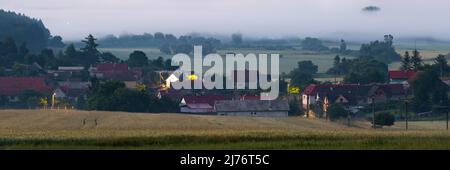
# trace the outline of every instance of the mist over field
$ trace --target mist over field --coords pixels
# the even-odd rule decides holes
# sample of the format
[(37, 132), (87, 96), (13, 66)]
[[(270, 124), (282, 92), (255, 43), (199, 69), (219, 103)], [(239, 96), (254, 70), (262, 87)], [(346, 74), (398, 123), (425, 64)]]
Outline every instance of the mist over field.
[(272, 38), (292, 36), (312, 36), (324, 38), (345, 38), (351, 40), (369, 40), (378, 39), (385, 34), (392, 34), (398, 37), (425, 37), (450, 40), (450, 22), (445, 21), (450, 15), (450, 1), (446, 0), (351, 0), (282, 0), (159, 0), (129, 0), (125, 2), (121, 0), (29, 0), (1, 0), (0, 5), (2, 9), (14, 11), (42, 19), (54, 35), (61, 35), (67, 40), (78, 40), (90, 33), (100, 36), (111, 34), (119, 35), (124, 34), (137, 34), (160, 31), (180, 35), (195, 32), (217, 35), (227, 35), (234, 32), (241, 32), (247, 37), (267, 37)]

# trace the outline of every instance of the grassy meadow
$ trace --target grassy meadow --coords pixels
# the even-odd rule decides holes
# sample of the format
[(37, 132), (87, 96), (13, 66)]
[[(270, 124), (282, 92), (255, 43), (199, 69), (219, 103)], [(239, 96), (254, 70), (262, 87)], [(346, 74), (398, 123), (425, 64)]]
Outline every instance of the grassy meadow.
[(392, 127), (387, 127), (380, 129), (371, 129), (368, 122), (353, 122), (351, 127), (347, 127), (344, 123), (334, 122), (318, 119), (308, 119), (301, 117), (277, 118), (245, 117), (208, 116), (200, 115), (166, 114), (157, 114), (110, 112), (47, 110), (0, 110), (0, 149), (450, 149), (450, 133), (445, 130), (445, 122), (441, 121), (429, 122), (409, 122), (410, 131), (405, 132), (403, 122), (398, 122)]
[[(299, 48), (288, 50), (273, 50), (251, 49), (230, 49), (218, 50), (218, 53), (223, 56), (227, 53), (231, 52), (238, 53), (246, 54), (250, 53), (261, 54), (281, 54), (280, 63), (280, 72), (288, 73), (292, 70), (297, 67), (297, 61), (310, 60), (315, 64), (319, 66), (319, 73), (324, 73), (333, 66), (334, 58), (337, 55), (333, 53), (322, 52), (318, 52), (306, 51)], [(410, 52), (416, 48), (420, 51), (425, 63), (432, 63), (434, 58), (439, 54), (450, 54), (450, 44), (443, 44), (439, 45), (431, 44), (399, 44), (395, 45), (398, 53), (403, 55), (405, 51), (410, 51)], [(159, 55), (166, 59), (172, 58), (172, 55), (168, 55), (160, 52), (158, 48), (100, 48), (101, 51), (105, 51), (111, 52), (117, 56), (122, 59), (127, 59), (130, 53), (135, 50), (140, 50), (146, 53), (150, 59), (156, 59)], [(389, 69), (394, 70), (399, 69), (401, 62), (394, 62), (389, 64)], [(347, 48), (354, 49), (359, 49), (359, 45), (352, 45)], [(350, 56), (340, 55), (341, 58), (346, 57), (344, 58), (352, 59), (356, 56)]]

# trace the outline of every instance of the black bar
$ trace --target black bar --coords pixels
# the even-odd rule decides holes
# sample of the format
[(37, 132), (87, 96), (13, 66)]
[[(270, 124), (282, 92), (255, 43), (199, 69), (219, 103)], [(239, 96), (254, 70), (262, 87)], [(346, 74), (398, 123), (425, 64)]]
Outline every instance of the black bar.
[[(298, 167), (311, 165), (319, 169), (328, 166), (335, 168), (345, 168), (352, 165), (362, 168), (353, 163), (361, 165), (366, 165), (371, 164), (370, 167), (376, 169), (385, 169), (386, 163), (401, 164), (403, 159), (413, 163), (401, 166), (416, 166), (420, 164), (427, 165), (427, 168), (432, 169), (431, 166), (442, 166), (435, 162), (447, 161), (448, 151), (365, 151), (275, 151), (271, 151), (0, 151), (0, 158), (2, 165), (11, 164), (15, 167), (27, 164), (35, 166), (45, 166), (49, 165), (54, 166), (60, 164), (74, 168), (84, 168), (91, 169), (95, 167), (101, 167), (102, 169), (108, 166), (118, 168), (134, 169), (135, 167), (141, 169), (155, 169), (155, 167), (164, 167), (164, 169), (175, 168), (179, 169), (192, 168), (239, 168), (262, 169), (286, 167)], [(241, 164), (228, 165), (224, 163), (226, 160), (225, 155), (269, 155), (265, 159), (266, 163), (256, 164)], [(215, 157), (215, 160), (221, 160), (221, 162), (215, 162), (209, 166), (205, 164), (200, 165), (186, 164), (181, 164), (182, 157), (187, 157), (188, 155), (192, 157)], [(23, 163), (18, 164), (13, 161), (18, 161)], [(427, 158), (430, 162), (426, 162)]]

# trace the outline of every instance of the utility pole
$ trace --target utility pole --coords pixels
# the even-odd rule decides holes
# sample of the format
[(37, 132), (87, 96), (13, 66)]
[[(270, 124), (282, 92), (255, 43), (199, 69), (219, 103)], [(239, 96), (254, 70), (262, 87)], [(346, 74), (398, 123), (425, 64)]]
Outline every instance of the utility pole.
[(348, 121), (347, 119), (348, 123), (348, 127), (352, 126), (351, 125), (351, 118), (350, 111), (347, 111), (347, 117)]
[(405, 102), (405, 118), (406, 126), (406, 130), (408, 130), (408, 103), (406, 99)]
[(450, 107), (448, 106), (438, 106), (440, 107), (436, 107), (440, 110), (441, 113), (445, 113), (446, 115), (446, 128), (447, 132), (449, 129), (449, 113)]
[(374, 112), (375, 108), (374, 109), (375, 104), (374, 97), (372, 97), (372, 128), (375, 128), (375, 110)]

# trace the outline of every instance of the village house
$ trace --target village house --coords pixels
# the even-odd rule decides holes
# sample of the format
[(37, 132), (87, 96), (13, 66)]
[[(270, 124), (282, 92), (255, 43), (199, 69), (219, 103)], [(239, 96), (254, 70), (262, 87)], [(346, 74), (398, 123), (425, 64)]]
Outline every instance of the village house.
[(94, 77), (94, 76), (100, 79), (109, 80), (114, 80), (124, 82), (127, 88), (136, 89), (138, 84), (141, 80), (143, 74), (142, 69), (136, 68), (130, 69), (127, 64), (119, 63), (102, 63), (97, 65), (97, 67), (91, 67), (89, 70), (91, 76)]
[(56, 70), (49, 70), (47, 71), (47, 75), (54, 80), (60, 81), (64, 81), (73, 80), (80, 81), (82, 75), (81, 75), (84, 70), (84, 67), (80, 66), (61, 66)]
[(286, 100), (225, 100), (223, 101), (216, 101), (214, 107), (218, 115), (227, 116), (244, 116), (265, 117), (288, 117), (289, 105)]
[(214, 104), (217, 101), (227, 100), (231, 100), (231, 98), (224, 95), (207, 95), (199, 96), (190, 95), (182, 97), (180, 104), (180, 112), (185, 113), (197, 113), (206, 114), (215, 113)]
[(416, 71), (410, 70), (403, 71), (403, 70), (393, 70), (389, 71), (389, 83), (392, 84), (403, 84), (407, 85), (416, 77), (417, 73)]
[(6, 96), (7, 97), (9, 102), (19, 102), (19, 96), (24, 92), (28, 90), (32, 90), (39, 93), (44, 94), (50, 94), (52, 90), (52, 88), (46, 78), (42, 77), (0, 77), (0, 95)]
[(407, 89), (404, 85), (400, 84), (371, 84), (367, 85), (351, 84), (331, 84), (317, 85), (311, 84), (305, 88), (302, 94), (302, 106), (307, 112), (307, 116), (315, 117), (319, 117), (326, 116), (327, 109), (331, 104), (338, 103), (346, 107), (347, 109), (352, 110), (371, 103), (384, 103), (390, 101), (401, 100), (408, 96)]
[(62, 99), (66, 99), (76, 101), (80, 99), (80, 97), (86, 98), (91, 86), (91, 83), (89, 82), (80, 82), (66, 81), (64, 82), (58, 82), (59, 87), (57, 88), (53, 91), (53, 95), (57, 98)]

